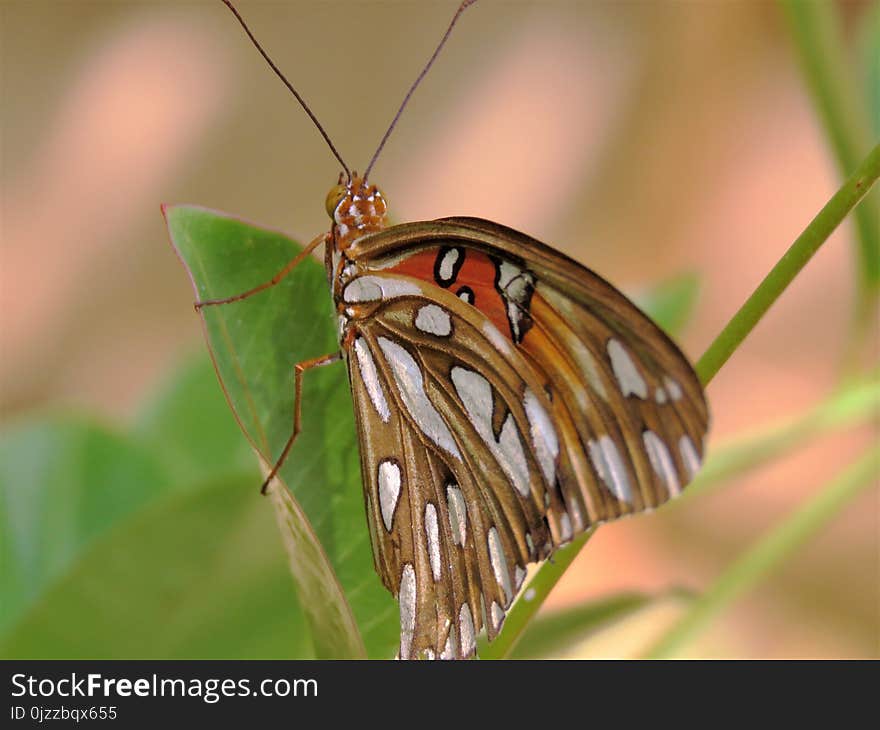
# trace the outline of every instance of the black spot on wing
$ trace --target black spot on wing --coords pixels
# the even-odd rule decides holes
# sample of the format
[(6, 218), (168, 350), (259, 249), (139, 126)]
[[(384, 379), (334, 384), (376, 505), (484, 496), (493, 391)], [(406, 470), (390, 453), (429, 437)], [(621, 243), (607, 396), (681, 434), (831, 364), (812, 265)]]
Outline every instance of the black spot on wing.
[[(461, 247), (444, 245), (446, 246), (441, 246), (436, 258), (434, 268), (434, 278), (436, 283), (443, 288), (448, 288), (456, 281), (458, 274), (464, 263), (465, 257), (465, 249)], [(448, 276), (443, 275), (444, 264), (448, 259), (452, 259), (450, 272)]]
[(456, 292), (456, 296), (457, 296), (468, 304), (473, 305), (475, 304), (475, 295), (471, 287), (465, 285), (459, 288)]

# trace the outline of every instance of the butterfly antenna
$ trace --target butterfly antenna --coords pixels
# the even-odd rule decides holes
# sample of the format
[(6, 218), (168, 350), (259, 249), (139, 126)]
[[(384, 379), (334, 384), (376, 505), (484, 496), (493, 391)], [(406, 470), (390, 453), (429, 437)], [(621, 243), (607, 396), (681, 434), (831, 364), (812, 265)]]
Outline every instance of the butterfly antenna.
[(367, 180), (374, 164), (382, 151), (387, 141), (414, 92), (428, 72), (444, 46), (460, 16), (470, 5), (474, 4), (477, 0), (464, 0), (456, 11), (443, 36), (430, 58), (406, 94), (395, 115), (381, 140), (366, 169), (363, 180)]
[(342, 166), (349, 180), (351, 179), (351, 172), (325, 130), (302, 97), (279, 69), (257, 40), (239, 13), (230, 0), (221, 0), (232, 12), (254, 45), (272, 69), (294, 96), (311, 120), (327, 144), (333, 154)]

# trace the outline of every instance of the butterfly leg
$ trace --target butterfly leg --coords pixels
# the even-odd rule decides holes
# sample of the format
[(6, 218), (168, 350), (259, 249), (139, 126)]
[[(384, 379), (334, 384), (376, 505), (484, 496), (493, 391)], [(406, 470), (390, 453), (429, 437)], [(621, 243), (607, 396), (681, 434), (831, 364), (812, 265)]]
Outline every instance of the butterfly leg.
[(304, 372), (334, 363), (340, 360), (342, 356), (341, 352), (336, 352), (297, 363), (294, 367), (294, 389), (293, 428), (292, 433), (285, 445), (280, 456), (263, 483), (261, 489), (261, 494), (266, 494), (269, 485), (283, 465), (301, 429), (301, 408), (302, 376)]
[(229, 297), (199, 301), (194, 304), (197, 313), (202, 307), (229, 303), (242, 300), (276, 285), (320, 245), (326, 242), (329, 234), (323, 233), (314, 239), (298, 254), (285, 265), (272, 279), (242, 293)]

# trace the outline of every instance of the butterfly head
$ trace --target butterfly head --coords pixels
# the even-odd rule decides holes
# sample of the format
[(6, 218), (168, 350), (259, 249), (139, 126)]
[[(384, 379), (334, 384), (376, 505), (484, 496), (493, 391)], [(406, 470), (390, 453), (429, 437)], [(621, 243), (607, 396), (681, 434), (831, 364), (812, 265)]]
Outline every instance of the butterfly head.
[(387, 204), (380, 190), (376, 185), (368, 183), (355, 172), (349, 180), (340, 175), (339, 181), (329, 192), (326, 199), (326, 210), (334, 223), (335, 235), (338, 247), (343, 250), (355, 240), (366, 234), (377, 232), (386, 226)]

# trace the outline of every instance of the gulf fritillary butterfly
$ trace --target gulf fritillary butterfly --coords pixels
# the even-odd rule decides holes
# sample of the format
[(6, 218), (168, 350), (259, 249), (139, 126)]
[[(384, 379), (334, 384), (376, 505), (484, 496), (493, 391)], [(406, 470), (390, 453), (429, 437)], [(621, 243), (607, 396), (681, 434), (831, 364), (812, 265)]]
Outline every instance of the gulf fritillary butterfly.
[(709, 413), (701, 386), (687, 359), (661, 329), (610, 284), (572, 259), (523, 234), (488, 220), (462, 217), (387, 226), (387, 204), (380, 190), (366, 179), (407, 101), (443, 47), (460, 14), (475, 0), (460, 5), (439, 45), (409, 91), (364, 174), (351, 173), (312, 112), (262, 48), (229, 0), (224, 0), (271, 67), (298, 99), (345, 170), (325, 201), (333, 223), (270, 281), (233, 297), (196, 303), (197, 308), (240, 300), (276, 284), (316, 247), (325, 245), (325, 264), (338, 318), (340, 351), (295, 365), (294, 431), (263, 486), (264, 491), (282, 464), (300, 429), (301, 378), (305, 370), (343, 360), (347, 364), (358, 429), (365, 501), (376, 571), (400, 604), (400, 658), (467, 658), (475, 654), (477, 633), (484, 628), (490, 641), (496, 636), (531, 564), (545, 559), (580, 532), (603, 522), (656, 507), (679, 493), (700, 468)]

